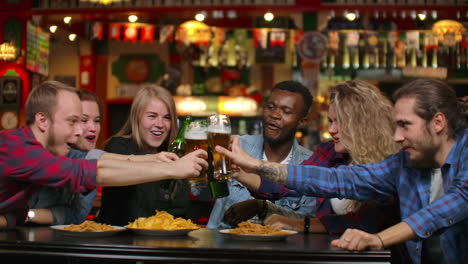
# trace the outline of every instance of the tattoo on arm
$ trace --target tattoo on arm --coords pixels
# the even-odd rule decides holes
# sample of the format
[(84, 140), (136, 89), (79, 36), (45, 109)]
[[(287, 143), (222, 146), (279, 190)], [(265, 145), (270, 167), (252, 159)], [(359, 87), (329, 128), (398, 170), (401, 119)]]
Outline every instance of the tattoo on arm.
[(288, 176), (287, 165), (280, 164), (271, 162), (262, 161), (260, 166), (259, 166), (257, 170), (257, 174), (269, 180), (277, 182), (282, 184), (286, 184)]

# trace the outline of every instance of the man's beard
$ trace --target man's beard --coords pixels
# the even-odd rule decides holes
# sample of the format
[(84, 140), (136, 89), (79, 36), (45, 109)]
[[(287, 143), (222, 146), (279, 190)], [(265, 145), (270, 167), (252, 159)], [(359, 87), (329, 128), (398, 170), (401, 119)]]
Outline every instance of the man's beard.
[(417, 148), (420, 155), (417, 159), (411, 159), (411, 155), (409, 161), (410, 165), (415, 168), (433, 168), (436, 166), (435, 157), (438, 150), (434, 143), (433, 137), (430, 132), (426, 130), (425, 136), (420, 140), (419, 140), (413, 144)]
[(270, 138), (265, 135), (265, 130), (263, 133), (264, 141), (270, 144), (270, 145), (274, 144), (275, 145), (281, 145), (289, 141), (295, 137), (295, 131), (290, 131), (290, 133), (284, 135), (276, 138)]
[(53, 127), (53, 123), (49, 129), (49, 132), (46, 139), (46, 147), (49, 151), (50, 152), (55, 155), (58, 156), (61, 154), (59, 153), (58, 153), (56, 149), (55, 150), (57, 144), (56, 143), (55, 135)]

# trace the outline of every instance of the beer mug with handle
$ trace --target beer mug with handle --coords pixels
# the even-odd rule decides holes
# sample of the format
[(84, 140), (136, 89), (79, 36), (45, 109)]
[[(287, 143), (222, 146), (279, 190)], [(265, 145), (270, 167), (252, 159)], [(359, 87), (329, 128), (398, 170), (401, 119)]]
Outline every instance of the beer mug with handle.
[(231, 126), (229, 117), (227, 115), (219, 114), (215, 114), (208, 117), (208, 144), (212, 152), (213, 158), (213, 165), (214, 167), (213, 178), (217, 180), (226, 180), (231, 177), (231, 164), (230, 159), (219, 153), (214, 150), (215, 146), (218, 145), (229, 148), (230, 139), (231, 135)]
[[(203, 149), (208, 152), (207, 133), (207, 122), (204, 120), (192, 120), (188, 125), (185, 130), (185, 153), (189, 153), (199, 149)], [(204, 169), (200, 174), (200, 175), (196, 177), (190, 178), (189, 182), (198, 186), (203, 187), (207, 186), (207, 177), (206, 172)]]

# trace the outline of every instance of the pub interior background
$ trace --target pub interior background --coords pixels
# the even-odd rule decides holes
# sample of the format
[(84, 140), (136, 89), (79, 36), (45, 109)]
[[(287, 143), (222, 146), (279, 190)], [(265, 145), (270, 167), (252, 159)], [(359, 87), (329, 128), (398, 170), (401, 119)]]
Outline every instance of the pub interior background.
[(430, 77), (445, 79), (455, 88), (459, 96), (467, 96), (468, 70), (468, 1), (461, 0), (194, 0), (5, 0), (0, 2), (0, 119), (0, 129), (11, 129), (25, 124), (24, 104), (29, 91), (44, 80), (58, 80), (79, 88), (95, 92), (104, 101), (104, 121), (99, 146), (120, 128), (127, 117), (133, 96), (144, 83), (156, 83), (169, 89), (174, 96), (180, 118), (189, 115), (202, 117), (216, 111), (230, 115), (233, 126), (233, 134), (261, 134), (261, 105), (275, 83), (285, 80), (297, 80), (309, 88), (315, 98), (307, 126), (296, 134), (301, 144), (309, 148), (328, 139), (326, 113), (329, 87), (336, 83), (351, 79), (364, 79), (376, 84), (388, 95), (409, 78)]

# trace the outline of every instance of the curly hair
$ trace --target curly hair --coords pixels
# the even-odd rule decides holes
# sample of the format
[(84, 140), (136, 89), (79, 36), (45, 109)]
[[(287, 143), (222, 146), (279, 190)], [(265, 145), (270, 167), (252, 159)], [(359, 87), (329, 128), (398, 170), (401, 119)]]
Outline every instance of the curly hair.
[[(401, 148), (393, 139), (395, 125), (392, 118), (393, 106), (390, 100), (384, 96), (380, 90), (375, 86), (367, 82), (359, 80), (353, 80), (338, 84), (332, 88), (330, 99), (331, 106), (335, 108), (341, 136), (340, 140), (350, 155), (351, 159), (350, 164), (362, 164), (375, 163), (383, 160), (388, 156), (397, 152)], [(353, 207), (359, 208), (361, 204), (357, 201)]]

